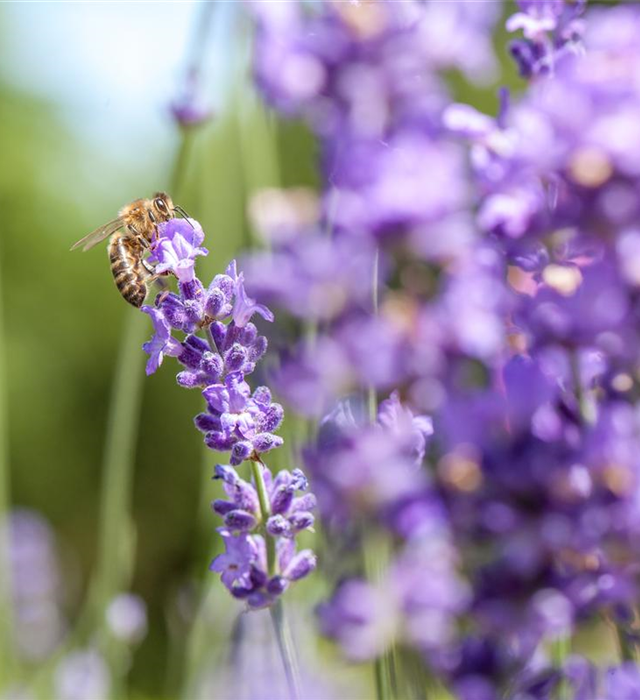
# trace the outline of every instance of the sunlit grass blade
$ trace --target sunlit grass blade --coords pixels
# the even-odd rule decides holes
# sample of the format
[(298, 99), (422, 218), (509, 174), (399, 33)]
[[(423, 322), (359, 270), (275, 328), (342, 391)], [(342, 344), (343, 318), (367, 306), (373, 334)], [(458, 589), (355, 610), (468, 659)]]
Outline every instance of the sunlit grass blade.
[(10, 507), (10, 468), (8, 443), (6, 369), (5, 344), (1, 266), (0, 269), (0, 539), (0, 672), (0, 690), (10, 677), (14, 664), (14, 649), (12, 639), (13, 620), (11, 598), (11, 573), (9, 563), (9, 524), (8, 519)]
[(102, 484), (98, 550), (90, 601), (93, 621), (100, 623), (106, 606), (112, 597), (129, 586), (132, 573), (134, 553), (133, 530), (131, 514), (131, 489), (143, 387), (143, 371), (144, 355), (140, 349), (148, 333), (146, 317), (136, 312), (130, 312), (127, 317), (125, 329), (121, 340), (111, 398), (104, 457)]

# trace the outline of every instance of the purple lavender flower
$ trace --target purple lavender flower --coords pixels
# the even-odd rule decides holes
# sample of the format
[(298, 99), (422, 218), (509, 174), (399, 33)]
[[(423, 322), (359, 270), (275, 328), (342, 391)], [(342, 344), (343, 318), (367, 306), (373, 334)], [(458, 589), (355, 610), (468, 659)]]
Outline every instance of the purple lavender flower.
[(213, 116), (214, 112), (210, 105), (205, 104), (199, 84), (198, 76), (196, 72), (192, 70), (188, 74), (180, 94), (170, 105), (170, 111), (175, 120), (183, 127), (193, 127), (198, 126), (209, 120)]
[(226, 552), (213, 560), (210, 569), (221, 574), (222, 581), (233, 596), (241, 600), (245, 600), (250, 608), (257, 609), (272, 605), (288, 588), (290, 584), (309, 575), (316, 568), (316, 557), (309, 549), (296, 553), (294, 540), (280, 539), (277, 544), (275, 564), (278, 573), (272, 574), (268, 572), (266, 547), (263, 535), (248, 535), (242, 532), (233, 536), (222, 527), (219, 531), (225, 540)]
[[(428, 480), (420, 467), (425, 451), (426, 441), (433, 432), (432, 424), (427, 416), (414, 417), (409, 409), (402, 406), (396, 395), (380, 406), (378, 422), (370, 426), (357, 419), (348, 402), (340, 403), (321, 423), (317, 445), (306, 452), (306, 462), (313, 476), (321, 510), (339, 521), (344, 521), (352, 506), (357, 505), (360, 515), (379, 518), (394, 525), (397, 529), (404, 530), (408, 521), (417, 529), (422, 526), (421, 514), (431, 512), (430, 497), (427, 490)], [(403, 506), (410, 503), (415, 516), (405, 520)]]
[(148, 314), (151, 318), (154, 328), (155, 333), (152, 340), (143, 345), (143, 349), (149, 356), (146, 367), (146, 371), (147, 375), (154, 373), (162, 363), (165, 355), (176, 357), (181, 353), (182, 347), (180, 343), (171, 336), (171, 329), (162, 312), (152, 307), (146, 306), (142, 306), (141, 311)]
[[(294, 538), (300, 531), (313, 527), (314, 517), (311, 511), (315, 508), (316, 500), (312, 493), (296, 496), (296, 492), (308, 490), (308, 483), (301, 470), (294, 469), (292, 473), (282, 469), (274, 479), (268, 471), (263, 470), (269, 504), (270, 515), (264, 523), (268, 534), (274, 537)], [(231, 500), (217, 500), (212, 504), (214, 511), (224, 518), (226, 527), (231, 531), (252, 531), (260, 522), (262, 517), (259, 500), (255, 487), (240, 478), (235, 470), (218, 464), (215, 470), (215, 478), (223, 479), (225, 491)]]
[(14, 632), (18, 652), (24, 660), (38, 662), (48, 657), (62, 640), (66, 627), (62, 610), (62, 583), (54, 536), (49, 524), (35, 512), (22, 508), (11, 511), (5, 521), (0, 523), (8, 548), (8, 565), (11, 573)]
[(583, 27), (582, 23), (577, 19), (584, 9), (587, 1), (569, 2), (562, 0), (518, 0), (521, 11), (511, 16), (507, 22), (506, 27), (509, 32), (523, 30), (524, 39), (513, 41), (509, 47), (523, 77), (529, 78), (552, 72), (556, 63), (567, 53), (574, 53), (578, 50)]
[(348, 657), (355, 660), (364, 660), (378, 657), (396, 640), (411, 644), (427, 655), (446, 649), (454, 636), (456, 614), (465, 608), (470, 593), (455, 571), (454, 551), (447, 542), (446, 526), (442, 523), (428, 534), (409, 541), (404, 550), (390, 566), (386, 577), (377, 585), (358, 579), (349, 579), (340, 584), (330, 601), (321, 605), (318, 610), (322, 629), (325, 634), (337, 640)]
[(225, 377), (224, 383), (209, 385), (202, 393), (207, 402), (208, 412), (199, 414), (195, 419), (196, 427), (205, 433), (205, 443), (213, 449), (221, 451), (231, 450), (231, 464), (237, 465), (257, 454), (267, 452), (283, 444), (282, 438), (273, 434), (281, 424), (284, 413), (281, 405), (271, 401), (271, 395), (267, 387), (258, 387), (252, 394), (242, 372), (232, 372)]
[[(163, 292), (158, 296), (155, 307), (142, 307), (154, 323), (155, 337), (143, 347), (150, 356), (146, 373), (152, 373), (159, 367), (165, 354), (174, 356), (186, 368), (177, 375), (178, 384), (186, 388), (200, 387), (208, 409), (196, 417), (195, 424), (205, 435), (205, 443), (212, 449), (230, 452), (230, 463), (235, 466), (251, 460), (254, 468), (255, 486), (240, 479), (231, 467), (217, 466), (216, 475), (224, 479), (229, 501), (217, 501), (213, 508), (224, 517), (225, 527), (219, 529), (227, 550), (212, 562), (211, 569), (221, 574), (222, 582), (235, 597), (246, 599), (250, 608), (270, 606), (295, 581), (305, 577), (315, 568), (316, 560), (311, 550), (296, 551), (295, 538), (299, 532), (312, 528), (315, 497), (311, 494), (296, 496), (296, 491), (307, 490), (308, 484), (301, 471), (280, 472), (274, 480), (262, 462), (261, 455), (283, 444), (282, 438), (274, 434), (284, 418), (283, 406), (272, 401), (269, 389), (262, 385), (252, 391), (245, 378), (266, 351), (266, 340), (249, 320), (256, 312), (270, 322), (274, 316), (267, 308), (249, 297), (245, 291), (243, 273), (238, 273), (235, 261), (206, 288), (195, 275), (195, 257), (208, 253), (201, 245), (205, 236), (197, 222), (172, 220), (159, 228), (152, 255), (158, 272), (172, 271), (178, 279), (178, 294)], [(172, 337), (172, 329), (188, 334), (181, 342)], [(257, 489), (266, 494), (266, 506), (259, 497)], [(198, 335), (204, 329), (205, 338)]]
[[(216, 465), (215, 478), (222, 479), (229, 500), (217, 500), (212, 504), (214, 511), (224, 518), (225, 526), (219, 530), (224, 538), (227, 551), (212, 561), (211, 569), (222, 574), (222, 582), (235, 597), (245, 600), (251, 609), (270, 605), (294, 582), (307, 576), (316, 566), (315, 556), (309, 549), (296, 553), (295, 538), (300, 532), (313, 526), (314, 518), (311, 512), (315, 507), (315, 497), (312, 493), (296, 494), (307, 490), (308, 484), (302, 472), (296, 469), (291, 472), (282, 469), (274, 479), (268, 470), (259, 465), (268, 502), (266, 515), (262, 510), (256, 484), (251, 484), (241, 479), (230, 466)], [(273, 538), (276, 556), (272, 566), (268, 565), (265, 538)]]
[(272, 313), (266, 306), (258, 303), (247, 295), (244, 285), (244, 273), (237, 273), (235, 261), (232, 261), (227, 270), (227, 274), (234, 283), (235, 301), (232, 312), (234, 323), (240, 328), (247, 325), (254, 313), (257, 313), (266, 320), (271, 322), (275, 319)]
[(221, 580), (226, 587), (233, 592), (236, 586), (242, 591), (251, 585), (250, 576), (252, 564), (258, 559), (259, 552), (255, 541), (244, 533), (235, 535), (221, 527), (219, 531), (223, 539), (226, 549), (225, 553), (217, 556), (211, 564), (210, 569), (221, 574)]
[(347, 307), (358, 304), (364, 307), (368, 306), (370, 297), (371, 275), (374, 253), (372, 246), (366, 239), (343, 236), (335, 240), (331, 240), (321, 233), (307, 233), (287, 241), (275, 250), (268, 253), (252, 255), (247, 262), (247, 277), (250, 282), (250, 288), (258, 291), (261, 297), (280, 305), (299, 318), (327, 320), (338, 317)]
[(201, 255), (207, 255), (208, 251), (200, 245), (204, 239), (204, 234), (200, 225), (197, 221), (174, 218), (158, 225), (158, 233), (149, 258), (150, 262), (157, 263), (154, 269), (156, 274), (171, 271), (181, 283), (188, 283), (193, 281), (195, 276), (194, 270), (195, 258)]

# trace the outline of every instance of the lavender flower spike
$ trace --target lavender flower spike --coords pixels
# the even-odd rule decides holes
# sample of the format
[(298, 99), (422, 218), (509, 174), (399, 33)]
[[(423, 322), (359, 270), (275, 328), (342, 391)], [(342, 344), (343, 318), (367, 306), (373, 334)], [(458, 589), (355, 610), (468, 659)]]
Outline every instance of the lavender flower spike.
[[(313, 510), (317, 502), (312, 493), (300, 493), (307, 490), (309, 484), (301, 470), (280, 471), (274, 479), (269, 471), (258, 464), (266, 491), (268, 513), (262, 513), (257, 484), (250, 484), (239, 477), (233, 468), (223, 465), (216, 465), (214, 478), (224, 480), (224, 488), (229, 500), (217, 500), (212, 504), (214, 511), (224, 518), (225, 527), (218, 529), (225, 541), (226, 552), (213, 559), (210, 569), (221, 574), (222, 581), (234, 597), (245, 600), (250, 608), (259, 608), (271, 605), (292, 583), (307, 576), (316, 567), (316, 557), (310, 550), (296, 551), (295, 538), (301, 531), (311, 529), (314, 522)], [(273, 563), (267, 560), (267, 539), (271, 539), (276, 555)]]
[[(234, 597), (245, 600), (251, 609), (272, 605), (292, 583), (305, 577), (316, 567), (316, 557), (310, 550), (296, 551), (295, 537), (302, 531), (311, 529), (314, 523), (315, 496), (309, 493), (297, 495), (308, 489), (308, 483), (301, 470), (281, 471), (274, 480), (262, 462), (261, 455), (283, 444), (282, 438), (274, 434), (282, 422), (284, 414), (282, 406), (272, 401), (270, 389), (262, 385), (252, 391), (246, 379), (266, 351), (267, 343), (250, 320), (255, 312), (270, 322), (275, 320), (271, 311), (248, 296), (244, 287), (244, 277), (234, 262), (206, 288), (195, 274), (195, 258), (208, 252), (202, 245), (205, 233), (196, 221), (172, 220), (158, 227), (158, 235), (149, 258), (158, 273), (170, 272), (178, 278), (178, 293), (159, 293), (155, 307), (145, 306), (141, 310), (150, 316), (155, 330), (154, 338), (142, 347), (148, 355), (147, 374), (155, 373), (166, 355), (177, 357), (185, 369), (177, 374), (178, 384), (186, 388), (201, 388), (208, 409), (195, 418), (196, 427), (205, 434), (205, 442), (211, 449), (230, 452), (229, 461), (234, 467), (251, 460), (254, 484), (242, 480), (231, 466), (216, 466), (216, 478), (223, 479), (228, 500), (218, 500), (213, 505), (214, 511), (224, 518), (224, 527), (218, 528), (227, 550), (212, 561), (210, 569), (221, 574), (222, 582)], [(186, 334), (181, 342), (173, 337), (172, 330)]]

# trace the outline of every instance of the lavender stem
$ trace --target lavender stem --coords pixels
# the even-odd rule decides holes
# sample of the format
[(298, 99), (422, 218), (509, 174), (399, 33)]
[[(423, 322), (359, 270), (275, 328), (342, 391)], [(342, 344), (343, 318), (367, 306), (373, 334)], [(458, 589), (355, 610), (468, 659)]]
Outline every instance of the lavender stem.
[(596, 417), (594, 414), (594, 408), (583, 388), (580, 367), (579, 357), (576, 351), (572, 351), (569, 356), (572, 379), (580, 417), (584, 424), (588, 425), (594, 423)]
[(278, 600), (270, 609), (271, 617), (280, 653), (289, 690), (289, 700), (300, 700), (300, 684), (298, 667), (290, 631), (284, 612), (282, 601)]
[[(374, 668), (377, 696), (378, 700), (388, 700), (392, 695), (392, 668), (392, 656), (390, 652), (375, 660)], [(372, 272), (372, 315), (377, 315), (379, 311), (379, 248), (376, 248), (373, 261)], [(370, 384), (367, 393), (368, 413), (369, 419), (373, 424), (376, 420), (378, 408), (376, 388)], [(371, 567), (374, 580), (380, 578), (382, 564), (378, 551), (378, 547), (369, 542), (367, 546), (372, 553), (373, 563)]]
[[(374, 316), (378, 314), (379, 310), (379, 248), (376, 248), (374, 256), (372, 272), (372, 312)], [(375, 422), (377, 414), (377, 396), (375, 387), (370, 385), (368, 389), (368, 408), (369, 418), (371, 422)]]
[[(278, 645), (289, 690), (290, 700), (299, 700), (299, 678), (289, 629), (285, 619), (281, 601), (277, 601), (270, 609), (271, 617)], [(269, 499), (263, 474), (263, 470), (266, 466), (259, 456), (250, 462), (260, 505), (262, 527), (263, 529), (271, 513)], [(267, 535), (265, 530), (265, 540), (267, 544), (267, 569), (272, 577), (276, 572), (276, 555), (274, 538)]]
[(255, 459), (251, 461), (251, 468), (257, 491), (259, 500), (261, 515), (261, 526), (264, 532), (267, 549), (267, 570), (272, 577), (276, 572), (276, 559), (275, 542), (274, 538), (267, 535), (265, 529), (266, 523), (271, 514), (270, 505), (263, 474), (261, 467), (266, 469), (266, 466), (258, 455)]

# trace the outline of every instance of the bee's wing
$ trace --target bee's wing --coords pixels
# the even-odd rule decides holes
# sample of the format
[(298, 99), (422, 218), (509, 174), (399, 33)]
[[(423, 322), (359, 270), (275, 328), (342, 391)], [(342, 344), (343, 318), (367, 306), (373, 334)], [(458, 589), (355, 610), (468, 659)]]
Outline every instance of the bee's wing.
[(124, 226), (124, 223), (121, 218), (117, 218), (103, 225), (75, 243), (70, 249), (73, 250), (82, 246), (84, 251), (88, 250), (111, 235)]

